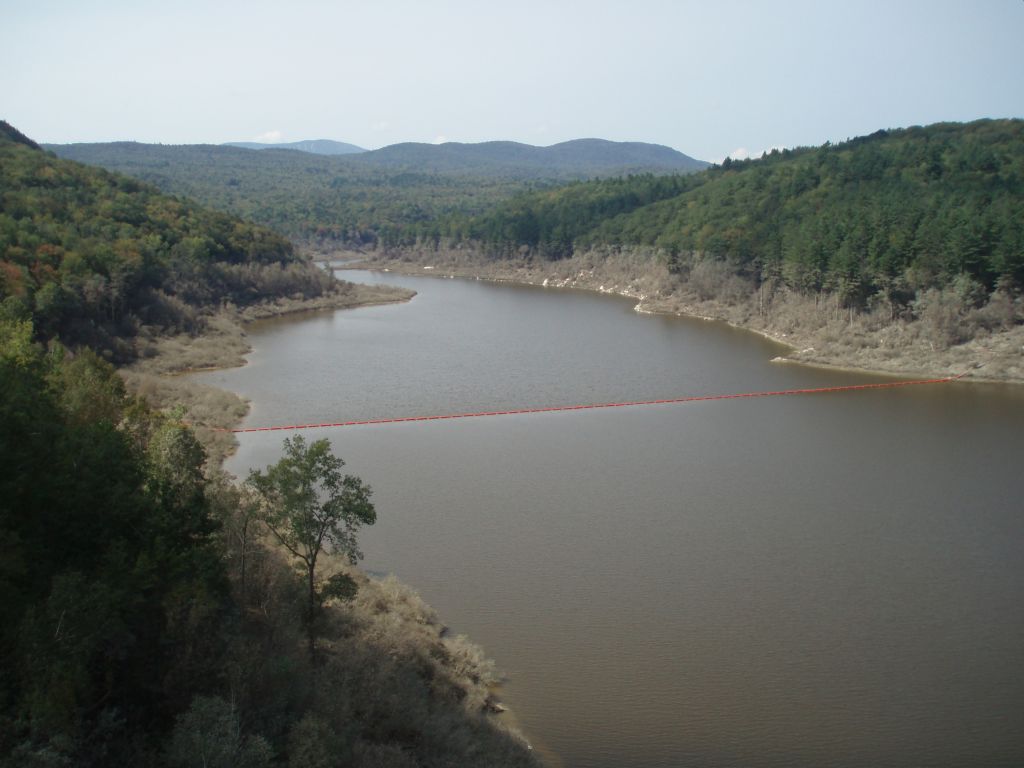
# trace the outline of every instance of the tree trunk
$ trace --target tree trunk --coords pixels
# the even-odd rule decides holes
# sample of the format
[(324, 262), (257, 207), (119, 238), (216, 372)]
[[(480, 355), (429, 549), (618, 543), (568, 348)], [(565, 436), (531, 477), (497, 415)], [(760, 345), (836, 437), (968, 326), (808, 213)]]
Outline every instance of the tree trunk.
[(307, 622), (307, 635), (309, 652), (312, 661), (315, 654), (315, 646), (314, 623), (316, 612), (316, 598), (314, 576), (315, 563), (311, 562), (307, 565), (309, 598)]
[(240, 571), (240, 581), (243, 609), (247, 604), (246, 573), (246, 562), (249, 521), (247, 517), (243, 523), (241, 533)]

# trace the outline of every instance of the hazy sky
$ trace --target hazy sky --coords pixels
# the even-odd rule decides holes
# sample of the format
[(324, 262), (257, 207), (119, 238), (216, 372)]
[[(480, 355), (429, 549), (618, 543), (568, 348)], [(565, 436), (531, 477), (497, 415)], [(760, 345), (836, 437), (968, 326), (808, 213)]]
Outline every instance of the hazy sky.
[(1024, 117), (1024, 0), (751, 2), (508, 0), (341, 1), (137, 0), (0, 0), (0, 116), (40, 142), (131, 140), (170, 143), (331, 138), (373, 148), (402, 141), (478, 141), (504, 139), (542, 145), (583, 137), (656, 142), (711, 161), (777, 146), (817, 145), (890, 127), (990, 117)]

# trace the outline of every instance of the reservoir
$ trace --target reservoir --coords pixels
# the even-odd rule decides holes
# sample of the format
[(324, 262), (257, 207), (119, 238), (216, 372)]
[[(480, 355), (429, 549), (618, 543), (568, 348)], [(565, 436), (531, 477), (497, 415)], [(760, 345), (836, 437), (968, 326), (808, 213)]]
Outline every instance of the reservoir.
[[(890, 389), (322, 429), (305, 433), (307, 439), (328, 438), (351, 472), (372, 484), (379, 522), (360, 536), (367, 571), (394, 574), (417, 589), (451, 628), (480, 643), (509, 679), (501, 694), (537, 750), (553, 765), (581, 768), (684, 766), (1018, 766), (1024, 764), (1024, 391), (964, 382)], [(402, 285), (419, 291), (412, 302), (265, 322), (249, 327), (254, 351), (245, 368), (196, 375), (203, 382), (238, 392), (252, 401), (245, 426), (328, 422), (874, 383), (879, 377), (769, 362), (785, 350), (755, 335), (700, 320), (636, 314), (631, 300), (581, 292), (347, 271), (346, 279)], [(227, 469), (240, 477), (279, 459), (284, 432), (245, 434)]]

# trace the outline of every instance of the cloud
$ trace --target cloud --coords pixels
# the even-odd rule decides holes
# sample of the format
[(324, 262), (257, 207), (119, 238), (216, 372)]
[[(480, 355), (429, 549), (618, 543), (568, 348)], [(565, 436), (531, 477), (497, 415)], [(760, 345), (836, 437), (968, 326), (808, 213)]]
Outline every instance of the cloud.
[(448, 137), (444, 135), (437, 135), (433, 141), (433, 144), (442, 144), (448, 142)]
[(278, 129), (272, 129), (274, 130), (267, 131), (253, 138), (251, 141), (261, 143), (276, 143), (281, 141), (284, 135), (282, 131)]

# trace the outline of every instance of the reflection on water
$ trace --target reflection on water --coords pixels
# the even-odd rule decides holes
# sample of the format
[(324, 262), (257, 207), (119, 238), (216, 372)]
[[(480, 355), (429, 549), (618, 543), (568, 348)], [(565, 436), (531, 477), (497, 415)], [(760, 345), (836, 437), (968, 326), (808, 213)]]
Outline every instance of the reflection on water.
[[(380, 521), (362, 536), (367, 566), (414, 584), (452, 627), (483, 644), (511, 679), (504, 693), (529, 736), (572, 766), (983, 766), (1024, 764), (1024, 576), (1021, 471), (1024, 396), (1008, 387), (946, 383), (931, 387), (321, 430), (351, 470), (373, 484)], [(255, 352), (246, 368), (201, 375), (204, 381), (238, 391), (254, 400), (248, 425), (317, 422), (859, 383), (879, 379), (768, 363), (780, 348), (752, 335), (700, 321), (635, 315), (631, 302), (581, 293), (358, 273), (359, 279), (408, 285), (421, 293), (410, 303), (265, 323), (250, 330)], [(236, 473), (277, 460), (282, 433), (244, 435), (229, 468)]]

